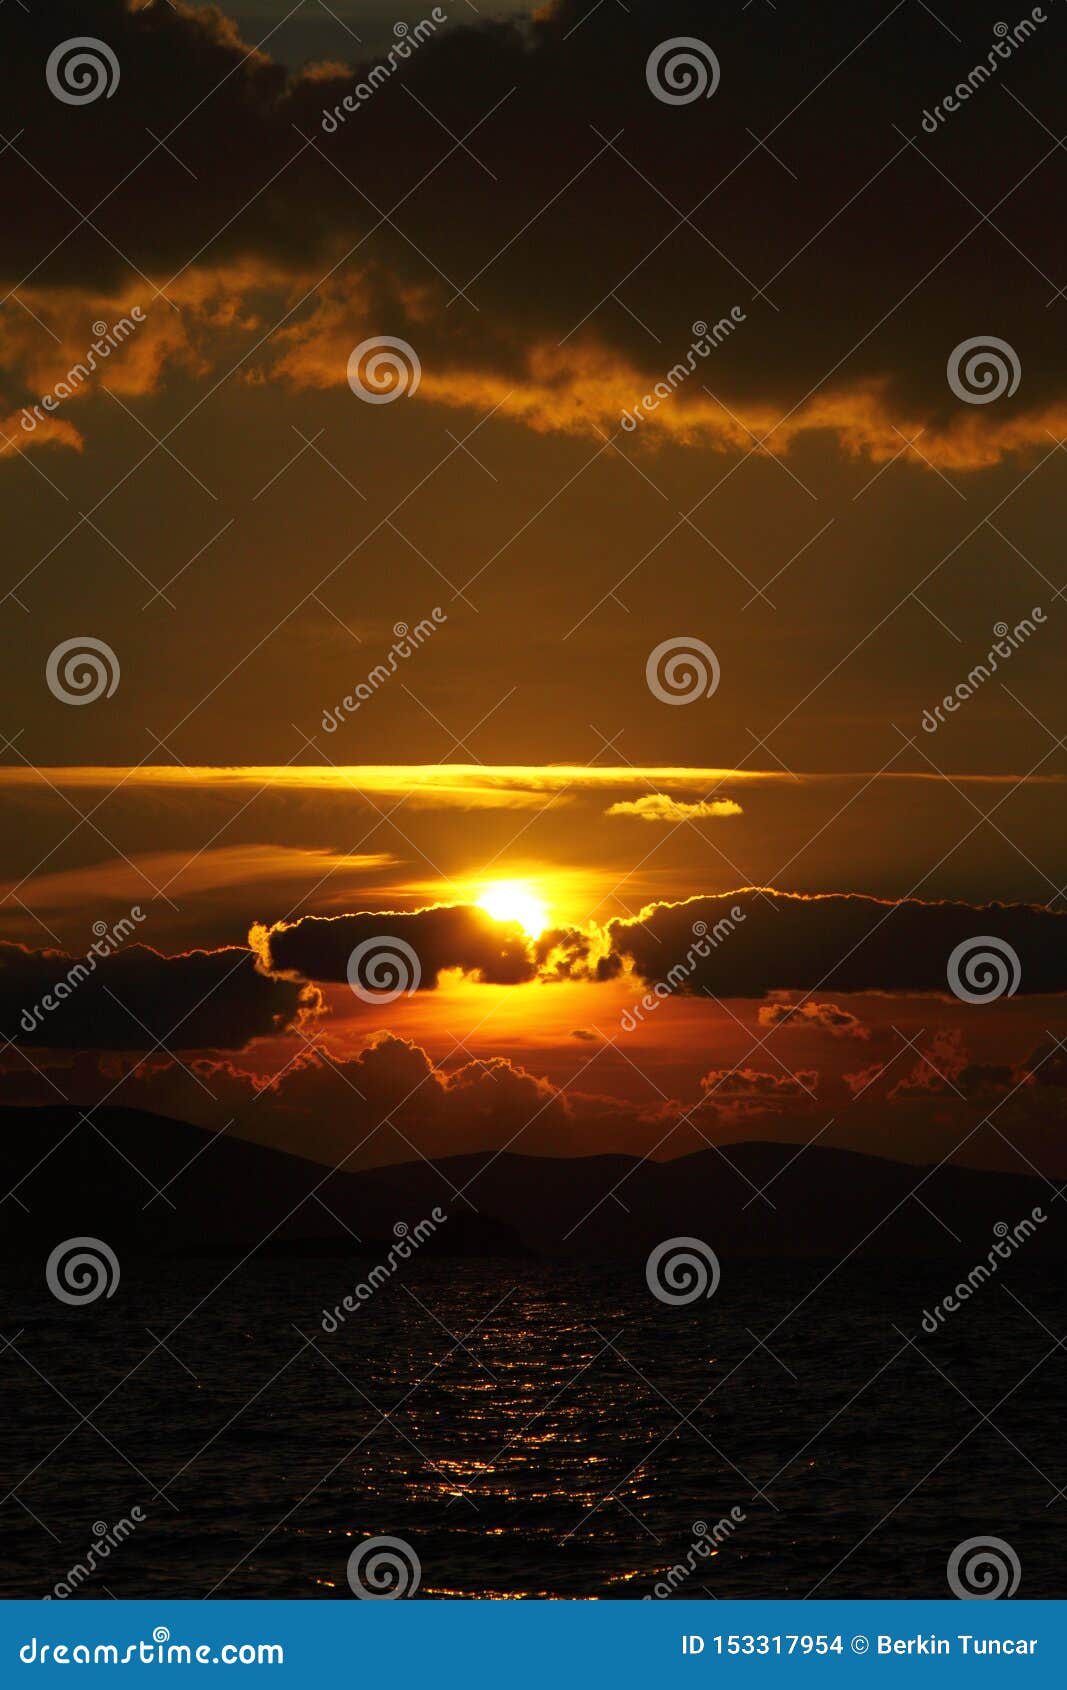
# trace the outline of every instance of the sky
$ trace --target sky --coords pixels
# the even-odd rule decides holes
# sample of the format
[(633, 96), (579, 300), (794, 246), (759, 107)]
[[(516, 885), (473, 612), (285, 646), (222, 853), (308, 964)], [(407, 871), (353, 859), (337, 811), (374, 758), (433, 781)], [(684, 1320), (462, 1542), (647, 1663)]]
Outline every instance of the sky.
[[(0, 136), (6, 236), (0, 297), (0, 467), (6, 520), (0, 689), (0, 1102), (144, 1108), (354, 1166), (471, 1150), (664, 1156), (756, 1137), (1064, 1175), (1062, 526), (1067, 420), (1057, 56), (1067, 18), (1056, 0), (1003, 27), (996, 7), (898, 0), (867, 15), (830, 0), (815, 31), (801, 8), (561, 1), (540, 7), (223, 6), (59, 0), (0, 20), (13, 89)], [(399, 970), (374, 992), (350, 961), (364, 944)], [(87, 34), (97, 44), (86, 82), (63, 46)], [(97, 942), (90, 975), (41, 1007)]]
[[(245, 42), (263, 44), (273, 58), (298, 70), (304, 63), (328, 61), (357, 62), (387, 51), (394, 39), (394, 25), (401, 20), (413, 27), (434, 9), (418, 0), (401, 0), (392, 5), (356, 0), (339, 0), (327, 6), (322, 0), (296, 5), (290, 0), (243, 0), (224, 9), (237, 24)], [(474, 4), (472, 0), (450, 0), (439, 8), (452, 26), (527, 16), (534, 8), (512, 0), (496, 0), (495, 4)]]

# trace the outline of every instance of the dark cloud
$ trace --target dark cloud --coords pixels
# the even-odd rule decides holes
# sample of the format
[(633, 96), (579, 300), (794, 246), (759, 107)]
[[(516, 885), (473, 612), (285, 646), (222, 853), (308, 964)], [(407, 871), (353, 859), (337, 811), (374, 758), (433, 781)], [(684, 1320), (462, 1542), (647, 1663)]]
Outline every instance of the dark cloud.
[(247, 1070), (237, 1060), (192, 1059), (199, 1086), (182, 1067), (157, 1054), (131, 1066), (85, 1053), (68, 1068), (49, 1065), (50, 1086), (37, 1068), (0, 1070), (0, 1102), (55, 1103), (57, 1093), (86, 1107), (107, 1097), (112, 1103), (220, 1127), (233, 1123), (232, 1131), (346, 1168), (509, 1146), (540, 1154), (565, 1155), (586, 1151), (609, 1131), (612, 1149), (630, 1148), (640, 1153), (663, 1135), (658, 1113), (620, 1099), (569, 1087), (564, 1091), (504, 1055), (466, 1062), (448, 1070), (436, 1066), (424, 1047), (389, 1032), (381, 1032), (354, 1054), (311, 1043), (267, 1078)]
[(936, 1031), (921, 1047), (917, 1047), (915, 1061), (886, 1093), (886, 1100), (891, 1103), (914, 1101), (927, 1102), (954, 1094), (958, 1097), (970, 1096), (963, 1083), (963, 1076), (968, 1070), (968, 1050), (961, 1031), (953, 1027), (945, 1027)]
[[(983, 945), (969, 943), (988, 935), (1018, 958), (1020, 994), (1067, 991), (1064, 951), (1067, 917), (1038, 906), (890, 901), (849, 894), (806, 895), (751, 889), (648, 906), (636, 919), (612, 921), (605, 930), (552, 929), (531, 941), (517, 924), (497, 921), (475, 905), (444, 905), (411, 912), (369, 912), (305, 918), (254, 929), (251, 941), (266, 970), (324, 983), (348, 981), (350, 959), (357, 946), (385, 959), (406, 945), (418, 960), (416, 990), (432, 990), (442, 970), (457, 969), (488, 983), (510, 985), (532, 980), (605, 982), (617, 978), (627, 964), (648, 984), (663, 983), (672, 992), (728, 998), (751, 998), (824, 988), (841, 992), (948, 992), (948, 960), (959, 945), (969, 948), (960, 965), (961, 980), (968, 984), (967, 957), (981, 958)], [(795, 1005), (779, 1001), (764, 1005), (758, 1016), (760, 1026), (821, 1029), (838, 1037), (864, 1038), (868, 1032), (855, 1015), (828, 1001)], [(413, 985), (414, 969), (402, 955), (398, 978), (381, 978), (380, 986)]]
[(64, 1050), (143, 1051), (162, 1041), (172, 1050), (239, 1050), (255, 1039), (285, 1031), (318, 1005), (318, 993), (289, 980), (269, 979), (256, 969), (254, 956), (245, 949), (229, 948), (167, 956), (133, 943), (109, 955), (68, 955), (58, 951), (39, 951), (0, 942), (0, 1024), (5, 1036), (20, 1045)]
[[(253, 930), (252, 941), (268, 969), (321, 982), (347, 982), (350, 959), (355, 948), (366, 945), (368, 962), (358, 976), (373, 990), (379, 983), (366, 970), (377, 957), (387, 969), (389, 956), (399, 956), (397, 982), (380, 976), (380, 985), (388, 990), (396, 982), (422, 991), (434, 988), (441, 970), (458, 969), (491, 984), (516, 984), (535, 978), (536, 968), (528, 940), (516, 923), (497, 921), (475, 905), (443, 905), (411, 912), (363, 912), (330, 917), (312, 916)], [(410, 957), (403, 953), (406, 945), (418, 960), (417, 974)], [(400, 940), (402, 949), (390, 948), (390, 940)]]
[[(686, 1079), (678, 1096), (629, 1099), (595, 1091), (601, 1066), (590, 1066), (590, 1051), (570, 1052), (577, 1068), (562, 1086), (503, 1055), (439, 1068), (426, 1048), (386, 1031), (355, 1052), (318, 1040), (279, 1060), (273, 1075), (248, 1070), (239, 1058), (190, 1057), (185, 1067), (159, 1052), (141, 1058), (74, 1052), (8, 1052), (0, 1066), (0, 1103), (55, 1105), (57, 1096), (86, 1108), (101, 1102), (206, 1125), (350, 1169), (484, 1149), (543, 1155), (673, 1157), (712, 1143), (769, 1140), (807, 1144), (832, 1115), (836, 1122), (821, 1141), (925, 1165), (965, 1148), (967, 1162), (1018, 1171), (1027, 1164), (1067, 1178), (1067, 1088), (1031, 1085), (1016, 1071), (1007, 1090), (1002, 1064), (973, 1065), (958, 1031), (948, 1026), (927, 1032), (920, 1048), (946, 1078), (939, 1080), (926, 1060), (888, 1057), (861, 1076), (820, 1071), (717, 1063), (697, 1084)], [(604, 1080), (610, 1075), (611, 1049), (603, 1044)], [(881, 1076), (892, 1086), (903, 1076), (909, 1082), (889, 1096)], [(984, 1130), (977, 1125), (987, 1110), (993, 1119)], [(933, 1015), (951, 1006), (926, 1005)]]
[(712, 1069), (700, 1079), (702, 1098), (695, 1116), (698, 1122), (708, 1114), (730, 1126), (759, 1122), (774, 1122), (777, 1117), (803, 1111), (815, 1105), (819, 1076), (816, 1070), (769, 1072), (745, 1067)]
[(1050, 1033), (1020, 1065), (1015, 1077), (1018, 1082), (1034, 1084), (1039, 1086), (1061, 1088), (1067, 1087), (1067, 1053), (1062, 1042)]
[(576, 928), (552, 928), (540, 935), (532, 945), (540, 979), (546, 980), (566, 980), (589, 979), (602, 982), (616, 978), (622, 970), (622, 958), (611, 952), (605, 953), (601, 937), (595, 930), (584, 931)]
[[(857, 1073), (842, 1074), (842, 1080), (853, 1100), (868, 1092), (895, 1106), (954, 1102), (961, 1105), (997, 1106), (999, 1131), (1002, 1120), (999, 1107), (1010, 1099), (1025, 1103), (1024, 1092), (1029, 1077), (1025, 1066), (1006, 1062), (975, 1062), (960, 1027), (944, 1026), (914, 1039), (913, 1059), (900, 1068), (896, 1062), (910, 1047), (885, 1043), (886, 1058)], [(872, 1091), (883, 1078), (888, 1084)]]
[(1019, 1081), (1015, 1072), (1008, 1064), (983, 1064), (971, 1063), (960, 1072), (956, 1079), (957, 1087), (970, 1099), (988, 1099), (1004, 1096), (1014, 1090)]
[[(346, 115), (341, 102), (366, 80), (370, 68), (319, 67), (294, 76), (244, 46), (219, 11), (107, 0), (54, 0), (5, 21), (5, 137), (19, 137), (0, 162), (7, 286), (112, 293), (137, 269), (182, 293), (186, 343), (159, 354), (210, 364), (241, 319), (255, 341), (287, 313), (265, 353), (296, 384), (343, 385), (348, 352), (365, 335), (398, 333), (414, 343), (424, 364), (421, 398), (488, 408), (511, 389), (506, 409), (537, 427), (585, 428), (619, 416), (688, 355), (696, 324), (743, 316), (640, 430), (747, 446), (744, 427), (782, 425), (779, 445), (799, 426), (838, 432), (850, 450), (899, 451), (893, 425), (926, 431), (922, 451), (968, 465), (1038, 440), (1067, 393), (1067, 363), (1054, 291), (1067, 281), (1062, 224), (1046, 210), (1063, 194), (1067, 160), (1045, 129), (1059, 108), (1064, 15), (1053, 3), (1005, 62), (994, 54), (998, 6), (943, 0), (937, 12), (901, 5), (872, 25), (844, 0), (826, 0), (817, 17), (767, 8), (710, 9), (694, 0), (637, 0), (629, 9), (562, 0), (519, 22), (478, 22), (433, 33)], [(960, 403), (946, 383), (946, 360), (958, 343), (985, 332), (1010, 341), (1024, 372), (1018, 392), (987, 408)], [(114, 97), (69, 107), (48, 93), (43, 67), (58, 41), (89, 33), (106, 40), (122, 67)], [(722, 74), (714, 96), (678, 106), (653, 97), (645, 62), (662, 41), (693, 35), (713, 48)], [(924, 133), (923, 116), (992, 55), (993, 67), (953, 116)], [(224, 268), (244, 310), (188, 294), (190, 275)], [(344, 120), (324, 131), (322, 114), (341, 106)]]
[(797, 1005), (781, 1002), (774, 1002), (761, 1006), (758, 1013), (759, 1026), (770, 1028), (788, 1024), (795, 1030), (815, 1030), (827, 1032), (833, 1037), (865, 1039), (869, 1037), (869, 1028), (850, 1012), (830, 1003), (810, 1002)]
[(773, 991), (902, 992), (948, 992), (947, 965), (956, 947), (988, 935), (1015, 953), (1019, 961), (1021, 995), (1067, 991), (1067, 916), (1039, 906), (881, 900), (852, 894), (806, 895), (748, 890), (649, 907), (638, 920), (614, 922), (609, 927), (613, 951), (630, 960), (635, 972), (647, 982), (670, 981), (673, 990), (691, 993), (707, 991), (724, 998), (761, 997)]

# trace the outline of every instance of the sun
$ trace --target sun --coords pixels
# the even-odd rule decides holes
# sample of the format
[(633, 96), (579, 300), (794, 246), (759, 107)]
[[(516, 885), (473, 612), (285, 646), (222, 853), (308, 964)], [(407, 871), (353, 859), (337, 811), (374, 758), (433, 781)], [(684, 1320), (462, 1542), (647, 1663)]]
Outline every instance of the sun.
[(518, 881), (499, 881), (487, 886), (477, 905), (496, 920), (517, 922), (529, 937), (536, 938), (549, 926), (549, 915), (547, 907), (526, 882)]

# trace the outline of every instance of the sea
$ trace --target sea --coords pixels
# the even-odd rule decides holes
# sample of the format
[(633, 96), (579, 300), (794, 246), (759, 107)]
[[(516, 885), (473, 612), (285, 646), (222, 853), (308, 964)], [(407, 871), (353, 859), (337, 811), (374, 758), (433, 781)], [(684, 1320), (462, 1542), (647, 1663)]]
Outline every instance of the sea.
[(668, 1305), (650, 1290), (642, 1261), (574, 1266), (515, 1260), (417, 1259), (373, 1285), (365, 1258), (126, 1259), (112, 1296), (67, 1306), (48, 1291), (40, 1265), (3, 1269), (0, 1371), (4, 1392), (0, 1596), (60, 1599), (160, 1598), (647, 1599), (947, 1597), (961, 1544), (998, 1542), (972, 1577), (1023, 1597), (1067, 1597), (1066, 1286), (1012, 1267), (939, 1320), (930, 1314), (952, 1290), (943, 1267), (733, 1264), (710, 1297)]

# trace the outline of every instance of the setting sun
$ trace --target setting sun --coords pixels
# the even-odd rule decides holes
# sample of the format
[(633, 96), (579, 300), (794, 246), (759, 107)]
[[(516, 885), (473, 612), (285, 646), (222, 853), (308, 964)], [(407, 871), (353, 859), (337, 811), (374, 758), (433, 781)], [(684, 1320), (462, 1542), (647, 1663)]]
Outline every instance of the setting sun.
[(517, 922), (531, 938), (539, 936), (550, 923), (546, 905), (524, 881), (504, 881), (491, 884), (478, 900), (478, 905), (496, 920)]

